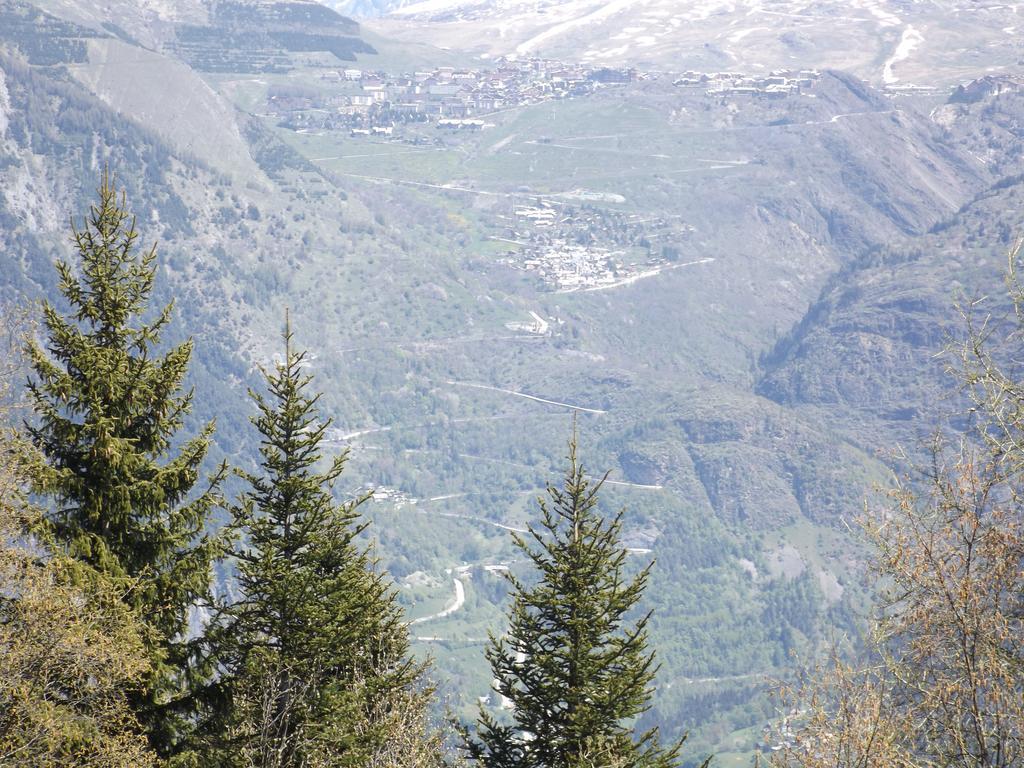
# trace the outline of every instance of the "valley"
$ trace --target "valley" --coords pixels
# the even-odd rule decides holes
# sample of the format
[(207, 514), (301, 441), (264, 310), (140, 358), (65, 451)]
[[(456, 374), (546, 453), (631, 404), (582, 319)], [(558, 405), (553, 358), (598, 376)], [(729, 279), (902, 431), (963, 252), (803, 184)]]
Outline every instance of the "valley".
[[(641, 720), (674, 735), (690, 729), (687, 759), (714, 749), (721, 765), (748, 765), (773, 706), (764, 689), (839, 635), (855, 636), (863, 613), (862, 548), (851, 528), (866, 499), (908, 465), (895, 457), (958, 410), (940, 351), (959, 331), (955, 300), (998, 286), (1008, 246), (1020, 231), (1024, 96), (1016, 5), (713, 2), (480, 1), (373, 5), (388, 16), (353, 21), (313, 2), (120, 2), (0, 0), (0, 296), (18, 302), (53, 294), (52, 259), (67, 252), (67, 216), (81, 213), (105, 163), (125, 186), (145, 241), (160, 241), (162, 297), (178, 301), (173, 335), (196, 338), (196, 424), (217, 415), (217, 457), (248, 468), (254, 459), (245, 393), (275, 354), (286, 307), (331, 417), (331, 449), (351, 451), (338, 494), (378, 489), (368, 508), (376, 555), (396, 581), (420, 655), (431, 656), (446, 704), (463, 718), (491, 691), (482, 649), (488, 631), (503, 632), (506, 569), (522, 568), (509, 537), (537, 519), (536, 498), (559, 477), (574, 417), (588, 472), (612, 471), (601, 495), (606, 510), (625, 507), (630, 569), (657, 560), (645, 606), (655, 610), (650, 631), (662, 665), (654, 706)], [(363, 0), (341, 10), (373, 11)]]

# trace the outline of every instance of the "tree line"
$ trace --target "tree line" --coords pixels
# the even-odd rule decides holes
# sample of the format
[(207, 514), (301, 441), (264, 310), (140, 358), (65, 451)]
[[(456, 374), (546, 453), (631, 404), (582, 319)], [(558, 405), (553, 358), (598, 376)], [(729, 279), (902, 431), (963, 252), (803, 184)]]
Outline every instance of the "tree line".
[[(657, 667), (647, 636), (648, 616), (632, 619), (650, 570), (626, 577), (620, 515), (605, 519), (596, 508), (601, 482), (589, 479), (577, 457), (574, 432), (564, 484), (549, 487), (540, 522), (516, 542), (535, 567), (537, 582), (512, 581), (513, 603), (508, 634), (492, 638), (487, 652), (506, 711), (495, 718), (481, 706), (477, 726), (449, 728), (434, 722), (428, 665), (414, 657), (394, 586), (361, 539), (368, 527), (360, 508), (370, 495), (339, 502), (332, 487), (345, 470), (347, 452), (328, 457), (322, 442), (331, 421), (321, 416), (305, 358), (286, 319), (282, 361), (263, 371), (263, 388), (249, 393), (257, 411), (252, 423), (261, 461), (253, 473), (222, 465), (204, 472), (216, 425), (211, 422), (189, 437), (183, 427), (196, 393), (183, 387), (193, 349), (191, 339), (166, 348), (161, 339), (175, 307), (149, 307), (157, 271), (157, 247), (143, 249), (124, 195), (105, 172), (95, 202), (72, 236), (76, 261), (56, 264), (66, 312), (44, 301), (39, 333), (29, 334), (22, 350), (28, 372), (23, 418), (6, 418), (0, 478), (0, 766), (165, 766), (169, 768), (436, 768), (464, 760), (486, 766), (670, 766), (676, 763), (683, 742), (662, 746), (656, 729), (636, 734), (631, 724), (647, 708)], [(17, 355), (6, 355), (10, 368), (2, 378), (8, 417), (20, 415), (11, 383), (19, 371)], [(222, 489), (232, 472), (245, 489), (233, 500)], [(229, 573), (230, 591), (215, 590), (214, 570)], [(226, 512), (227, 525), (213, 525), (216, 511)]]

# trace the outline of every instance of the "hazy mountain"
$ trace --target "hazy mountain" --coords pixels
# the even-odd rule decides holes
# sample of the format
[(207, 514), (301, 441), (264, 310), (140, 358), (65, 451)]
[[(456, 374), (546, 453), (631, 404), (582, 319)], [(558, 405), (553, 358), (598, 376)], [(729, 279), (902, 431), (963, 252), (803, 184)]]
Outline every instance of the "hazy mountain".
[(1000, 70), (1019, 65), (1020, 53), (1016, 35), (1019, 19), (1013, 5), (979, 5), (968, 0), (939, 4), (876, 0), (766, 3), (761, 0), (704, 0), (682, 3), (672, 0), (422, 0), (388, 7), (389, 17), (373, 22), (375, 28), (396, 37), (492, 56), (502, 55), (568, 57), (605, 65), (627, 64), (680, 71), (686, 69), (793, 66), (840, 68), (881, 84), (914, 84), (957, 83), (970, 71), (979, 72), (980, 54), (983, 50), (985, 66)]
[(345, 14), (359, 18), (372, 18), (382, 16), (410, 4), (412, 0), (327, 0), (323, 4)]
[(1019, 79), (985, 77), (957, 90), (931, 115), (960, 145), (1006, 176), (923, 236), (896, 239), (884, 247), (871, 249), (839, 271), (801, 321), (768, 354), (760, 390), (777, 401), (858, 415), (861, 419), (907, 421), (926, 418), (949, 381), (940, 373), (954, 361), (935, 357), (934, 351), (964, 330), (955, 304), (991, 294), (985, 312), (997, 312), (1006, 255), (1022, 228), (1021, 143), (1024, 133), (1020, 119), (1024, 105), (1024, 83)]

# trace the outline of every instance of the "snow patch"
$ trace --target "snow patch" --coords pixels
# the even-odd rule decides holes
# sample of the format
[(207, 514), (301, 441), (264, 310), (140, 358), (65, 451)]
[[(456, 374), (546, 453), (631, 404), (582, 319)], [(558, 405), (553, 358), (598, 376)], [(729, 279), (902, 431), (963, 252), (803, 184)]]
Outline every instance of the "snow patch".
[(486, 0), (471, 0), (467, 2), (463, 0), (423, 0), (391, 11), (392, 16), (412, 16), (420, 14), (434, 14), (461, 8), (487, 5)]
[(737, 43), (749, 35), (759, 31), (770, 30), (766, 27), (753, 27), (751, 28), (745, 29), (734, 32), (727, 36), (727, 40), (731, 43)]
[(577, 27), (598, 23), (628, 10), (635, 4), (635, 0), (612, 0), (596, 10), (583, 16), (574, 17), (548, 28), (517, 46), (516, 53), (520, 55), (529, 54), (546, 41), (570, 31)]
[(894, 73), (895, 66), (908, 58), (924, 40), (923, 36), (912, 25), (908, 25), (903, 31), (900, 42), (892, 56), (886, 61), (883, 71), (883, 80), (886, 85), (894, 84), (900, 80)]
[(881, 7), (881, 3), (869, 1), (860, 4), (860, 7), (866, 10), (880, 22), (884, 26), (894, 27), (899, 26), (903, 23), (899, 17)]
[(609, 49), (597, 52), (587, 58), (592, 59), (608, 59), (618, 57), (624, 55), (629, 50), (630, 46), (628, 44), (623, 46)]
[(11, 109), (10, 98), (6, 83), (5, 73), (0, 68), (0, 140), (5, 136), (9, 125), (9, 116)]

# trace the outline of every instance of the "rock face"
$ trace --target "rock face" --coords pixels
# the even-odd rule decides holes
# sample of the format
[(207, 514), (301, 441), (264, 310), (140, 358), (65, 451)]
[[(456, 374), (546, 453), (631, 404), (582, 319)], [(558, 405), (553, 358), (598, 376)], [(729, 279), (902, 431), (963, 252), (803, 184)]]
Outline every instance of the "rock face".
[(952, 384), (944, 372), (954, 361), (937, 354), (964, 329), (954, 303), (988, 295), (998, 316), (1005, 255), (1024, 226), (1022, 172), (1024, 129), (1024, 79), (1011, 76), (987, 76), (957, 88), (946, 104), (933, 111), (931, 118), (947, 132), (943, 142), (984, 159), (994, 183), (958, 211), (919, 237), (904, 237), (872, 249), (836, 273), (802, 319), (766, 354), (758, 391), (782, 404), (815, 406), (848, 415), (862, 424), (890, 422), (897, 431), (937, 410), (954, 411), (957, 405), (943, 396)]
[(982, 159), (993, 174), (1004, 177), (1024, 173), (1024, 77), (1008, 75), (993, 76), (989, 75), (957, 88), (946, 104), (934, 110), (931, 116), (934, 121), (948, 132), (951, 143), (967, 148), (977, 157)]
[(332, 54), (339, 62), (356, 61), (356, 54), (374, 52), (373, 48), (358, 37), (359, 24), (311, 0), (283, 2), (257, 2), (237, 0), (221, 0), (213, 4), (209, 23), (205, 25), (179, 25), (175, 31), (176, 40), (169, 48), (196, 70), (208, 72), (281, 73), (293, 70), (293, 57), (298, 54), (319, 52)]
[(10, 123), (11, 104), (10, 95), (6, 83), (6, 77), (3, 71), (0, 69), (0, 141), (6, 141), (8, 127)]
[(955, 355), (940, 353), (964, 333), (963, 321), (954, 305), (988, 295), (984, 312), (998, 319), (1006, 309), (1002, 279), (1007, 251), (1023, 225), (1024, 186), (1020, 179), (1008, 179), (977, 199), (932, 233), (870, 254), (834, 278), (803, 319), (766, 358), (758, 391), (782, 404), (812, 407), (819, 413), (826, 411), (874, 438), (885, 433), (912, 438), (913, 423), (930, 424), (959, 410), (958, 400), (950, 394), (954, 382), (944, 371), (956, 365)]

